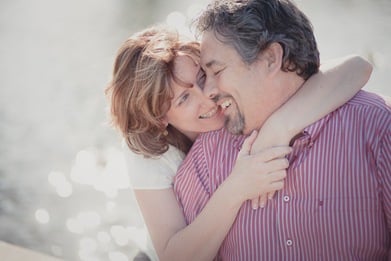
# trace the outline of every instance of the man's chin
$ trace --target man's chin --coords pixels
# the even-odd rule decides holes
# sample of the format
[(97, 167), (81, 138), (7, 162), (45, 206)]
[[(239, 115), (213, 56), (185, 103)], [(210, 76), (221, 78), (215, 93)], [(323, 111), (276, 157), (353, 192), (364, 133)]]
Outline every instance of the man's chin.
[(225, 124), (225, 128), (231, 133), (235, 135), (239, 135), (243, 134), (243, 129), (244, 129), (242, 124), (237, 122), (237, 121), (232, 120), (228, 119), (226, 119)]

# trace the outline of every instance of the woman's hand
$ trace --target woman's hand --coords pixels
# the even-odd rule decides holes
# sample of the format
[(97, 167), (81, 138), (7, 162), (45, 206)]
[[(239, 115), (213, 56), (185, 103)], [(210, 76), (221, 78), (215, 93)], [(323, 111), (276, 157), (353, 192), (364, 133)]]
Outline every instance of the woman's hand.
[(257, 136), (257, 132), (253, 131), (251, 135), (244, 141), (242, 148), (237, 157), (235, 165), (229, 178), (231, 179), (234, 191), (238, 194), (242, 201), (252, 199), (252, 208), (257, 209), (259, 205), (264, 206), (267, 199), (267, 194), (283, 188), (284, 180), (286, 176), (286, 169), (289, 165), (289, 161), (284, 157), (291, 152), (291, 148), (287, 146), (273, 147), (274, 148), (265, 149), (254, 154), (250, 154), (252, 145)]

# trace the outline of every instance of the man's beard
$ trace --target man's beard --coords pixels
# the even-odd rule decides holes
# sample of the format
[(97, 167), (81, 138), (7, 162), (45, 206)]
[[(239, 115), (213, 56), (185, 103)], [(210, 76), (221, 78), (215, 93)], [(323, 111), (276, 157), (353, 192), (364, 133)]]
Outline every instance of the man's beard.
[[(231, 133), (235, 135), (242, 135), (245, 127), (245, 119), (243, 115), (239, 110), (237, 107), (236, 108), (236, 113), (232, 116), (225, 116), (225, 128)], [(211, 99), (216, 103), (221, 99), (228, 97), (234, 100), (232, 96), (218, 94), (214, 97)], [(234, 105), (237, 106), (236, 104)]]
[(243, 134), (243, 131), (245, 127), (245, 120), (244, 116), (239, 112), (241, 111), (237, 111), (234, 116), (227, 116), (225, 120), (225, 126), (227, 130), (231, 133), (235, 135), (238, 135)]

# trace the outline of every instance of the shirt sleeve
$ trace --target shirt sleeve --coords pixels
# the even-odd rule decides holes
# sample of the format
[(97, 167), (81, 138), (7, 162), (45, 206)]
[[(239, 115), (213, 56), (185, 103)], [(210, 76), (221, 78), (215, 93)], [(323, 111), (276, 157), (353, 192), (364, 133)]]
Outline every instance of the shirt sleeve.
[[(391, 113), (388, 114), (382, 121), (385, 127), (385, 132), (382, 138), (379, 143), (380, 145), (380, 151), (378, 161), (377, 163), (381, 181), (382, 192), (383, 196), (383, 204), (387, 222), (388, 230), (391, 236)], [(391, 251), (389, 254), (391, 255)]]
[(177, 170), (184, 157), (184, 154), (176, 148), (172, 146), (170, 146), (168, 151), (156, 158), (147, 158), (142, 155), (134, 153), (128, 147), (124, 148), (127, 170), (132, 188), (135, 189), (163, 189), (172, 188), (173, 180)]
[(214, 156), (219, 141), (223, 142), (224, 137), (220, 135), (222, 131), (214, 131), (199, 135), (182, 164), (179, 168), (177, 174), (174, 179), (174, 190), (177, 200), (183, 211), (186, 222), (189, 224), (194, 220), (205, 206), (212, 195), (210, 188), (210, 171), (214, 161), (214, 166), (219, 166)]

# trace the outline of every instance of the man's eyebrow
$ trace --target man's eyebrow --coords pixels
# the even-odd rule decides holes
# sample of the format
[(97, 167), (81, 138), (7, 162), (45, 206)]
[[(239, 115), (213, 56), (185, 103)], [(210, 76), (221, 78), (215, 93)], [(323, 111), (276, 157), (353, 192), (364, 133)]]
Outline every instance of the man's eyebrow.
[(215, 60), (211, 60), (213, 61), (210, 61), (207, 63), (205, 65), (206, 68), (209, 68), (215, 65), (221, 65), (221, 63)]

